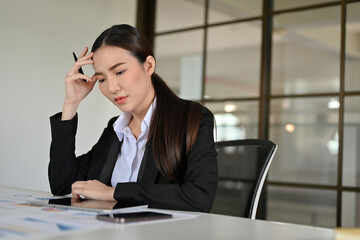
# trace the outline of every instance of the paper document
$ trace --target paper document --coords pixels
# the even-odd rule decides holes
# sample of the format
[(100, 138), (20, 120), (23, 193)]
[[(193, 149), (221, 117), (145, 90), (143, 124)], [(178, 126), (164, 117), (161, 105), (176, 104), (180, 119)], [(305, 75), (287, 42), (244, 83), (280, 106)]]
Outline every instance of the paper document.
[[(116, 228), (117, 224), (96, 219), (97, 212), (83, 211), (71, 209), (61, 209), (56, 207), (46, 206), (29, 206), (27, 202), (43, 200), (56, 199), (50, 194), (34, 194), (30, 191), (13, 190), (13, 189), (0, 186), (0, 240), (4, 239), (17, 239), (38, 238), (64, 234), (64, 233), (86, 231), (97, 229), (110, 228)], [(127, 226), (131, 225), (152, 224), (160, 223), (166, 221), (171, 221), (182, 220), (197, 217), (195, 214), (183, 214), (169, 211), (155, 210), (151, 209), (151, 211), (170, 213), (173, 217), (170, 219), (131, 223), (125, 225)], [(143, 208), (133, 209), (129, 209), (119, 209), (115, 211), (120, 213), (142, 211), (147, 210)]]

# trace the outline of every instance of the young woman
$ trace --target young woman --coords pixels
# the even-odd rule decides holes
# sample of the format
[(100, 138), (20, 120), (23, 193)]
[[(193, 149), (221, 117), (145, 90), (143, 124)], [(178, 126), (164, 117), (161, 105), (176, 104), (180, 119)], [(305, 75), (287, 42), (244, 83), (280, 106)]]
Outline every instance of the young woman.
[[(152, 49), (145, 37), (134, 28), (128, 25), (115, 25), (102, 33), (96, 40), (89, 55), (86, 47), (65, 78), (65, 99), (62, 113), (58, 113), (50, 118), (52, 134), (52, 139), (50, 151), (49, 178), (51, 190), (54, 195), (72, 194), (77, 199), (80, 195), (93, 199), (145, 203), (154, 208), (159, 208), (209, 212), (215, 196), (218, 181), (216, 153), (213, 136), (214, 118), (210, 111), (198, 103), (181, 99), (175, 95), (161, 78), (154, 72), (156, 63)], [(74, 155), (77, 123), (77, 109), (80, 103), (92, 90), (96, 81), (104, 95), (123, 112), (120, 116), (111, 119), (98, 141), (88, 153), (77, 157)], [(92, 63), (96, 72), (92, 78), (78, 72), (81, 67)]]

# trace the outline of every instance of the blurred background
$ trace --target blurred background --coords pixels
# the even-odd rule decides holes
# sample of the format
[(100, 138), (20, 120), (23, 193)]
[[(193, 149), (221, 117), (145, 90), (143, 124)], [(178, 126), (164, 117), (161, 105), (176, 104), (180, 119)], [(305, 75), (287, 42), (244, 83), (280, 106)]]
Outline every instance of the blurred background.
[[(171, 0), (62, 0), (0, 0), (1, 57), (0, 62), (1, 73), (0, 104), (1, 117), (0, 136), (0, 184), (48, 191), (47, 170), (50, 135), (49, 117), (61, 110), (64, 97), (64, 78), (73, 63), (71, 52), (80, 53), (84, 46), (91, 46), (96, 37), (106, 28), (118, 23), (128, 23), (147, 33), (154, 46), (157, 63), (157, 72), (180, 97), (201, 102), (214, 113), (217, 125), (216, 135), (217, 141), (251, 138), (265, 138), (274, 141), (279, 147), (272, 164), (266, 184), (265, 219), (327, 227), (360, 227), (360, 0)], [(116, 107), (109, 103), (95, 86), (94, 92), (80, 105), (76, 152), (80, 154), (88, 151), (97, 140), (110, 117), (121, 114)], [(225, 186), (236, 195), (238, 191), (238, 183), (229, 181)], [(91, 76), (93, 70), (89, 67), (83, 70)], [(151, 12), (150, 17), (142, 15), (141, 11)]]

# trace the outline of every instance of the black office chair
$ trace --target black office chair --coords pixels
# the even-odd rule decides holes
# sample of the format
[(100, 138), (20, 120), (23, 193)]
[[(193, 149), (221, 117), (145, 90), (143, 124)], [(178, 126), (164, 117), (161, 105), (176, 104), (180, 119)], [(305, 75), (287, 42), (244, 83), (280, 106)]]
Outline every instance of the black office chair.
[(219, 175), (219, 180), (217, 193), (211, 213), (244, 217), (252, 219), (255, 219), (258, 205), (264, 182), (266, 177), (272, 160), (277, 148), (276, 144), (268, 140), (251, 139), (217, 142)]

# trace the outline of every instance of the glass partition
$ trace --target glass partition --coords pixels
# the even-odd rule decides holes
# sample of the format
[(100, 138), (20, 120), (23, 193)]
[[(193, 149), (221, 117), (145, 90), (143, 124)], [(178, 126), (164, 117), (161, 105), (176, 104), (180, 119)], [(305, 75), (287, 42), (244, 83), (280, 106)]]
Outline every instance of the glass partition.
[(329, 190), (308, 189), (284, 187), (270, 186), (266, 189), (268, 190), (267, 201), (267, 219), (273, 221), (288, 222), (312, 226), (316, 226), (334, 228), (336, 224), (336, 192)]
[(273, 162), (269, 172), (269, 180), (303, 183), (335, 185), (337, 181), (337, 166), (339, 137), (338, 134), (338, 109), (339, 105), (338, 98), (304, 98), (271, 100), (270, 131), (270, 139), (274, 141), (279, 146)]
[(209, 16), (208, 23), (214, 23), (244, 18), (256, 16), (260, 16), (262, 12), (262, 0), (249, 0), (235, 1), (213, 0), (209, 0)]
[[(326, 3), (330, 1), (328, 0), (300, 0), (302, 1), (296, 0), (274, 0), (274, 10), (281, 10), (289, 8), (301, 7), (310, 5), (317, 4)], [(337, 0), (339, 1), (341, 0)]]
[(342, 197), (342, 218), (341, 216), (342, 221), (342, 225), (343, 227), (352, 228), (359, 228), (360, 226), (360, 193), (350, 192), (343, 192)]
[(345, 89), (348, 91), (360, 91), (360, 83), (359, 79), (360, 73), (360, 2), (356, 3), (348, 4), (347, 9), (347, 13), (346, 36), (346, 50), (345, 65), (346, 63), (345, 70)]
[(343, 185), (353, 187), (360, 186), (360, 129), (360, 96), (349, 96), (345, 98), (344, 109), (344, 125), (343, 129), (344, 133), (343, 148)]
[(220, 141), (235, 140), (249, 138), (257, 138), (258, 134), (258, 110), (259, 106), (258, 101), (226, 101), (228, 102), (210, 103), (206, 103), (205, 106), (209, 108), (213, 113), (215, 117), (216, 125), (216, 141)]
[(242, 23), (208, 28), (207, 56), (207, 60), (205, 86), (205, 98), (213, 98), (250, 97), (259, 96), (260, 68), (261, 29), (261, 21), (251, 21), (253, 22)]
[(320, 9), (310, 10), (299, 12), (282, 14), (274, 16), (272, 61), (272, 94), (300, 94), (313, 93), (334, 92), (339, 91), (340, 57), (340, 18), (341, 10), (340, 6), (336, 6)]
[(202, 55), (203, 49), (203, 30), (195, 30), (166, 35), (160, 35), (155, 38), (155, 56), (157, 60), (156, 72), (165, 80), (171, 89), (181, 97), (186, 99), (199, 100), (201, 99), (202, 89), (202, 79), (203, 59)]
[(155, 32), (170, 31), (183, 28), (187, 28), (202, 25), (204, 24), (205, 12), (205, 0), (157, 0), (156, 5)]

